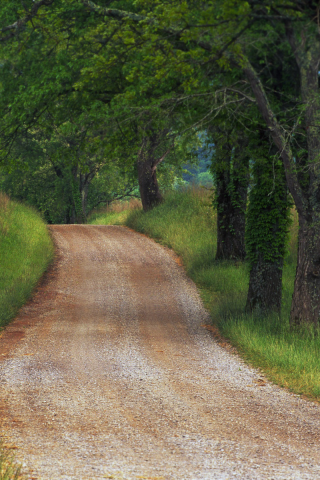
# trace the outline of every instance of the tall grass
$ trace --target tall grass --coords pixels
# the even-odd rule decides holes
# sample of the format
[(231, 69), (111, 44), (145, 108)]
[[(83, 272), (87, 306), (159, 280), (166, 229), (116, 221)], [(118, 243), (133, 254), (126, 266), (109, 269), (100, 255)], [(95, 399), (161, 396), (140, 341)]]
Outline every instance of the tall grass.
[(45, 224), (37, 212), (30, 208), (9, 200), (7, 196), (0, 192), (0, 329), (14, 317), (21, 306), (27, 301), (38, 281), (53, 257), (53, 245)]
[(298, 227), (296, 215), (293, 211), (293, 222), (291, 226), (283, 277), (282, 313), (280, 317), (276, 315), (265, 316), (249, 315), (244, 313), (249, 277), (249, 269), (245, 262), (218, 262), (214, 260), (216, 244), (216, 218), (208, 191), (202, 189), (172, 192), (167, 195), (164, 203), (147, 213), (137, 210), (124, 209), (120, 212), (110, 211), (95, 218), (93, 223), (110, 224), (124, 224), (155, 239), (159, 242), (172, 248), (180, 255), (188, 274), (196, 283), (205, 302), (211, 313), (213, 323), (218, 327), (221, 334), (230, 341), (249, 362), (262, 370), (272, 381), (293, 391), (320, 400), (320, 335), (306, 328), (294, 331), (290, 329), (289, 318), (296, 263), (296, 252)]

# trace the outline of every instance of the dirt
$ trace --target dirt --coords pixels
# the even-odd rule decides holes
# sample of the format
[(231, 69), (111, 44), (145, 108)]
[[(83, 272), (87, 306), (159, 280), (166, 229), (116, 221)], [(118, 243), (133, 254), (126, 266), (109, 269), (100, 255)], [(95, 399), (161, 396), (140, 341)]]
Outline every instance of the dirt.
[(0, 408), (2, 419), (2, 430), (7, 442), (16, 447), (16, 455), (29, 479), (169, 479), (211, 480), (216, 479), (320, 479), (320, 410), (318, 406), (267, 382), (259, 372), (249, 367), (236, 355), (220, 346), (210, 333), (210, 319), (202, 304), (194, 284), (188, 279), (175, 256), (151, 240), (122, 226), (51, 226), (58, 253), (57, 261), (34, 296), (0, 338)]

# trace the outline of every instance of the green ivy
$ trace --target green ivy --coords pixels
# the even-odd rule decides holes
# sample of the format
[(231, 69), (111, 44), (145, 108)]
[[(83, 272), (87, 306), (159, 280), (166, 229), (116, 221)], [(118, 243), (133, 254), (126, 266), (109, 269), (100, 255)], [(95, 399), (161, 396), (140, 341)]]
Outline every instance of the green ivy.
[(292, 203), (288, 195), (282, 161), (276, 156), (269, 158), (263, 157), (255, 161), (253, 169), (253, 184), (249, 196), (249, 204), (247, 212), (246, 237), (246, 252), (251, 266), (260, 259), (266, 262), (274, 262), (283, 258), (285, 254), (286, 244), (290, 222), (290, 208)]

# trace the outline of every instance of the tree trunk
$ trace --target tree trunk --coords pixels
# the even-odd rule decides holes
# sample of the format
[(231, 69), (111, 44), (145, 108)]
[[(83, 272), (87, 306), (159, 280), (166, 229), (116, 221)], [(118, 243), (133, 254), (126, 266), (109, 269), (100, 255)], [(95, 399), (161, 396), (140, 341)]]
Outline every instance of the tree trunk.
[(144, 161), (139, 159), (137, 163), (138, 177), (140, 194), (143, 208), (144, 211), (147, 211), (151, 209), (162, 202), (163, 198), (161, 194), (157, 180), (156, 173), (156, 169), (153, 169), (153, 159), (149, 157)]
[(66, 194), (68, 203), (66, 215), (66, 224), (80, 224), (84, 223), (84, 218), (82, 210), (82, 202), (80, 180), (78, 173), (78, 166), (73, 166), (69, 172), (67, 179), (68, 179), (68, 185)]
[[(247, 198), (247, 188), (240, 182), (236, 181), (233, 185), (234, 189), (231, 194), (228, 188), (230, 185), (230, 180), (229, 175), (225, 174), (220, 176), (218, 182), (219, 186), (216, 198), (217, 206), (217, 245), (216, 260), (244, 260), (246, 255), (245, 246), (245, 227), (246, 223), (245, 218)], [(233, 201), (236, 194), (237, 202)]]
[(173, 144), (163, 153), (158, 158), (156, 155), (156, 151), (165, 138), (169, 130), (167, 129), (163, 129), (157, 132), (152, 131), (150, 135), (143, 138), (140, 150), (137, 156), (137, 166), (139, 187), (143, 210), (147, 211), (160, 204), (163, 200), (159, 187), (157, 179), (157, 166), (163, 161), (170, 151), (173, 146)]
[(299, 212), (299, 232), (298, 257), (296, 274), (290, 321), (292, 325), (298, 325), (304, 323), (312, 324), (319, 328), (320, 316), (320, 167), (319, 163), (320, 147), (320, 139), (319, 135), (320, 119), (319, 76), (320, 52), (320, 45), (318, 28), (307, 49), (303, 41), (298, 45), (297, 39), (292, 28), (288, 28), (287, 32), (289, 41), (294, 52), (300, 72), (301, 92), (303, 101), (306, 107), (305, 114), (305, 122), (308, 152), (308, 180), (307, 189), (303, 185), (304, 199), (306, 206), (305, 212)]
[(264, 313), (273, 311), (280, 312), (281, 308), (282, 288), (283, 259), (273, 262), (266, 262), (262, 255), (254, 264), (251, 269), (250, 274), (248, 294), (247, 297), (246, 310), (250, 312), (254, 311)]
[(300, 220), (298, 246), (298, 257), (294, 289), (291, 312), (291, 324), (296, 326), (305, 323), (313, 324), (315, 327), (319, 327), (320, 311), (320, 226), (319, 222), (310, 224)]
[(289, 202), (285, 175), (282, 162), (277, 155), (277, 149), (273, 147), (274, 156), (270, 155), (270, 144), (267, 133), (261, 128), (256, 150), (266, 155), (259, 159), (256, 159), (253, 171), (254, 179), (254, 184), (250, 192), (250, 198), (247, 216), (247, 226), (246, 237), (248, 258), (250, 263), (250, 276), (246, 307), (247, 311), (269, 312), (274, 311), (280, 313), (282, 294), (282, 274), (289, 219)]
[(82, 212), (84, 223), (86, 223), (87, 219), (87, 207), (88, 199), (89, 187), (89, 183), (86, 183), (83, 188), (81, 193), (82, 203)]
[(246, 255), (245, 246), (245, 236), (247, 193), (249, 178), (248, 174), (249, 156), (243, 155), (239, 146), (234, 149), (230, 146), (226, 146), (222, 161), (221, 165), (217, 158), (217, 164), (212, 167), (215, 178), (215, 184), (216, 190), (215, 197), (215, 201), (217, 208), (217, 243), (216, 260), (244, 260)]

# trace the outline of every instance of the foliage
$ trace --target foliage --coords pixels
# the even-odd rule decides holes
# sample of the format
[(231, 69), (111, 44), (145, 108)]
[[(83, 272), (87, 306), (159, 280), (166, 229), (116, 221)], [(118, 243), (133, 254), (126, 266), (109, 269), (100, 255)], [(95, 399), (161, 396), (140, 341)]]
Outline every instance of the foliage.
[(246, 238), (246, 248), (249, 261), (251, 265), (257, 261), (259, 257), (263, 258), (264, 262), (273, 262), (284, 258), (286, 251), (286, 246), (288, 234), (288, 229), (290, 221), (290, 210), (291, 202), (287, 194), (283, 166), (281, 161), (276, 154), (272, 159), (272, 163), (270, 166), (270, 157), (255, 160), (253, 167), (253, 179), (254, 183), (250, 192), (249, 203), (247, 215)]

